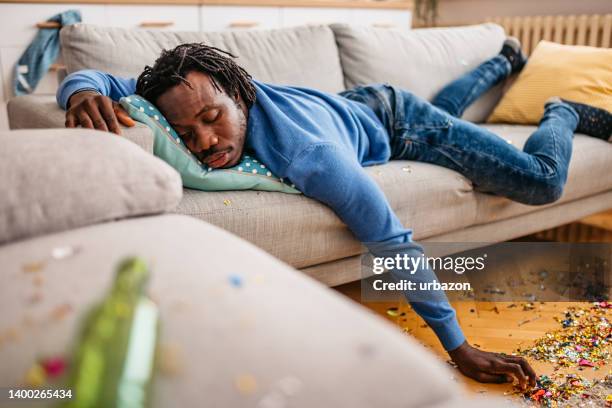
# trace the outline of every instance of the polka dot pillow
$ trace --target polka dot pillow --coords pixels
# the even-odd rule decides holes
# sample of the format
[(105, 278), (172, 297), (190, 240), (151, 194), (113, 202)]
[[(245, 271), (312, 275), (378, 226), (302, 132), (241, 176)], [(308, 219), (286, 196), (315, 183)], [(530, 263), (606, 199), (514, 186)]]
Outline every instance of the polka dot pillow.
[(234, 167), (221, 169), (213, 169), (201, 162), (189, 151), (176, 132), (154, 105), (138, 95), (131, 95), (120, 100), (121, 105), (133, 119), (147, 125), (154, 132), (154, 154), (172, 166), (180, 173), (184, 186), (189, 188), (207, 191), (238, 190), (254, 190), (275, 191), (289, 193), (300, 193), (295, 188), (272, 174), (266, 167), (250, 154), (243, 155), (241, 162)]

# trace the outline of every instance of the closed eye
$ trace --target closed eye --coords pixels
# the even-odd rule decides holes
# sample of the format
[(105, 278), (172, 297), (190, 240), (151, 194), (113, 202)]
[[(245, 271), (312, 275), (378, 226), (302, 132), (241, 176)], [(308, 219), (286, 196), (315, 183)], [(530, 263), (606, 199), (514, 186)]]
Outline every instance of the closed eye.
[(202, 114), (202, 119), (204, 123), (209, 123), (207, 124), (213, 123), (218, 120), (221, 116), (221, 110), (217, 109), (216, 110), (208, 111)]

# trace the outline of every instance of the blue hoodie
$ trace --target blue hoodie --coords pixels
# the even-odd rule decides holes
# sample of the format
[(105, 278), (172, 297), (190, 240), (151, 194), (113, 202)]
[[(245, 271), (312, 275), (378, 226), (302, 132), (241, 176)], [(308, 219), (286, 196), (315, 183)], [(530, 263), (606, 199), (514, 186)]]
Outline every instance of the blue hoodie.
[[(403, 227), (381, 190), (362, 167), (388, 162), (390, 155), (389, 136), (382, 123), (367, 105), (335, 95), (305, 88), (271, 85), (254, 81), (257, 100), (250, 109), (247, 126), (246, 145), (275, 175), (289, 180), (305, 195), (328, 205), (350, 229), (360, 241), (366, 245), (375, 256), (392, 256), (399, 252), (416, 256), (420, 249), (412, 240), (412, 231)], [(58, 104), (65, 109), (69, 98), (75, 92), (86, 89), (94, 90), (115, 100), (135, 93), (135, 80), (118, 78), (98, 71), (89, 70), (72, 73), (62, 83), (57, 94)], [(453, 350), (464, 342), (465, 338), (457, 322), (455, 313), (443, 293), (438, 293), (434, 300), (412, 302), (413, 307), (433, 329), (446, 349)], [(436, 277), (430, 269), (422, 269), (413, 277), (430, 281)]]

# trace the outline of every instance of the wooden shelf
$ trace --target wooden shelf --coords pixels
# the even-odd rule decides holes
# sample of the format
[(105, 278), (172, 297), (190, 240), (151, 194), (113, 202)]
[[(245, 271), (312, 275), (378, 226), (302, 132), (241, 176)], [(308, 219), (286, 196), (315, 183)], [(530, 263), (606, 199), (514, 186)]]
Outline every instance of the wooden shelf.
[(119, 5), (123, 4), (130, 5), (205, 5), (228, 6), (260, 6), (283, 7), (312, 7), (335, 8), (356, 8), (379, 9), (412, 9), (413, 4), (413, 0), (31, 0), (26, 2), (19, 0), (0, 0), (0, 3), (22, 3), (61, 4), (106, 4)]
[(388, 0), (384, 1), (368, 0), (200, 0), (200, 4), (207, 5), (230, 5), (253, 6), (266, 6), (289, 7), (324, 7), (347, 8), (362, 8), (385, 9), (411, 9), (413, 4), (412, 0)]

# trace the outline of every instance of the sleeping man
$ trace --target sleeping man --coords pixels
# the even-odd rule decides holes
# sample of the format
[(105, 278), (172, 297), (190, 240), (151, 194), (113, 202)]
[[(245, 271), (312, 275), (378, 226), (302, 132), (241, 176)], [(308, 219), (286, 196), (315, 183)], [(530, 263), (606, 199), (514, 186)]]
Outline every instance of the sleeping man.
[[(574, 130), (607, 140), (610, 134), (610, 113), (586, 106), (557, 99), (548, 102), (539, 127), (520, 150), (489, 131), (459, 118), (467, 107), (490, 87), (522, 68), (526, 61), (516, 40), (508, 39), (499, 54), (443, 89), (430, 104), (405, 90), (386, 85), (362, 86), (336, 95), (305, 88), (272, 85), (258, 82), (234, 62), (232, 55), (204, 44), (185, 44), (163, 52), (152, 67), (146, 67), (138, 79), (121, 79), (99, 71), (85, 70), (68, 75), (58, 91), (58, 103), (66, 110), (66, 126), (93, 128), (120, 133), (119, 121), (127, 125), (130, 121), (116, 103), (119, 98), (137, 93), (155, 104), (179, 134), (188, 148), (203, 162), (214, 168), (230, 167), (238, 163), (245, 149), (249, 150), (277, 176), (289, 180), (304, 194), (329, 206), (375, 256), (422, 256), (422, 248), (412, 241), (412, 231), (402, 225), (380, 189), (364, 170), (364, 166), (381, 164), (393, 159), (422, 161), (450, 168), (469, 178), (479, 190), (504, 196), (519, 202), (535, 205), (553, 202), (560, 197), (567, 177)], [(443, 292), (439, 291), (417, 300), (407, 291), (408, 300), (434, 331), (462, 373), (481, 382), (503, 382), (517, 380), (520, 386), (535, 385), (536, 375), (526, 360), (519, 357), (483, 351), (469, 345)], [(425, 266), (411, 276), (430, 281), (435, 275)], [(406, 279), (405, 271), (391, 269), (395, 279)], [(594, 118), (599, 126), (592, 126)]]

